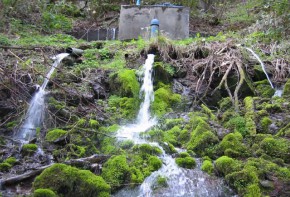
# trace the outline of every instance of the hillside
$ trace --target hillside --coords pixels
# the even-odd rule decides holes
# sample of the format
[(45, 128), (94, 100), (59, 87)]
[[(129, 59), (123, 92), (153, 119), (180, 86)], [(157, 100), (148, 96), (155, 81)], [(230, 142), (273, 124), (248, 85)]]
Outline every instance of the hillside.
[[(77, 32), (103, 28), (118, 28), (120, 5), (135, 3), (123, 0), (81, 1), (43, 1), (5, 0), (0, 2), (0, 142), (1, 149), (0, 170), (1, 196), (176, 196), (290, 196), (290, 67), (289, 14), (290, 2), (286, 0), (277, 1), (265, 0), (243, 1), (168, 1), (172, 4), (190, 6), (190, 38), (182, 40), (172, 40), (164, 35), (148, 40), (141, 38), (133, 40), (99, 40), (90, 42), (72, 37)], [(141, 1), (142, 5), (161, 4), (155, 0)]]

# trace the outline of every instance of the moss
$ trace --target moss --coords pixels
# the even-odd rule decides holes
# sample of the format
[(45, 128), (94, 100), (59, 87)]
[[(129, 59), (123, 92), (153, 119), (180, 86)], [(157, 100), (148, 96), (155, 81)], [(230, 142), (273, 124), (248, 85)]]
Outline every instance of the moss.
[(113, 190), (114, 190), (120, 187), (124, 184), (129, 182), (131, 178), (131, 173), (130, 168), (127, 162), (126, 156), (124, 155), (118, 155), (120, 156), (115, 156), (111, 158), (104, 164), (101, 176), (105, 179), (104, 180), (110, 184)]
[(186, 152), (182, 152), (181, 154), (180, 152), (178, 157), (183, 158), (190, 157), (190, 154)]
[(190, 140), (187, 145), (187, 149), (191, 150), (195, 152), (200, 155), (206, 155), (206, 150), (212, 147), (216, 144), (217, 144), (219, 140), (218, 139), (216, 135), (212, 132), (210, 126), (201, 118), (200, 118), (196, 126), (192, 132), (191, 135)]
[(130, 167), (131, 177), (131, 182), (134, 183), (141, 184), (144, 180), (145, 178), (141, 170), (137, 168), (134, 166), (132, 167)]
[(243, 143), (243, 136), (238, 132), (234, 132), (236, 133), (230, 133), (225, 136), (221, 142), (218, 147), (219, 151), (228, 156), (233, 157), (241, 157), (249, 155), (247, 148)]
[(218, 102), (220, 110), (223, 111), (225, 111), (231, 108), (232, 106), (233, 108), (233, 104), (232, 101), (230, 97), (227, 97), (223, 98)]
[(180, 136), (181, 130), (178, 126), (174, 126), (174, 127), (164, 133), (164, 137), (163, 141), (167, 142), (174, 145), (175, 146), (179, 146), (181, 145), (179, 140), (178, 138), (179, 134)]
[(58, 139), (66, 135), (67, 133), (67, 131), (60, 129), (55, 129), (48, 131), (48, 133), (46, 135), (45, 139), (49, 142), (53, 142)]
[(239, 195), (240, 194), (242, 196), (247, 192), (251, 192), (251, 189), (247, 187), (254, 185), (253, 184), (257, 185), (259, 182), (259, 180), (254, 167), (250, 167), (253, 169), (244, 169), (240, 171), (229, 174), (225, 177), (226, 180), (232, 188), (236, 189)]
[(260, 146), (263, 151), (267, 154), (272, 157), (277, 157), (282, 159), (286, 162), (290, 162), (290, 159), (288, 153), (290, 149), (290, 141), (282, 138), (278, 138), (276, 139), (271, 137), (267, 137), (261, 142)]
[(99, 122), (97, 120), (91, 119), (89, 121), (89, 126), (92, 128), (98, 128), (99, 126)]
[(137, 98), (124, 97), (120, 97), (115, 95), (111, 95), (113, 96), (110, 96), (108, 103), (109, 108), (107, 108), (111, 115), (110, 119), (113, 120), (118, 119), (116, 120), (120, 120), (124, 119), (129, 120), (135, 118), (139, 108), (139, 99)]
[(234, 159), (227, 156), (222, 156), (215, 161), (215, 165), (217, 172), (225, 176), (229, 174), (239, 170), (241, 167), (241, 165), (239, 161)]
[(154, 113), (155, 114), (160, 117), (161, 116), (167, 112), (171, 111), (175, 104), (177, 104), (181, 102), (181, 96), (178, 94), (172, 94), (174, 93), (170, 90), (169, 86), (163, 86), (155, 91), (154, 94), (154, 100), (152, 104), (152, 109)]
[(48, 189), (43, 189), (39, 188), (41, 189), (36, 189), (33, 194), (33, 197), (57, 197), (57, 196), (52, 190)]
[(87, 170), (80, 170), (76, 168), (63, 164), (55, 164), (50, 167), (44, 170), (35, 180), (33, 184), (33, 189), (36, 190), (41, 188), (53, 190), (57, 195), (66, 197), (73, 196), (79, 196), (81, 197), (92, 196), (90, 197), (102, 195), (109, 196), (110, 186), (104, 181), (102, 177), (94, 175), (93, 173)]
[(265, 80), (256, 82), (254, 83), (255, 87), (255, 89), (258, 95), (262, 97), (269, 98), (270, 98), (274, 95), (275, 91), (271, 86), (266, 78)]
[(270, 124), (272, 123), (272, 120), (268, 117), (263, 117), (260, 122), (263, 132), (262, 130), (263, 133), (268, 133)]
[(159, 155), (163, 152), (156, 146), (152, 146), (148, 144), (143, 144), (139, 145), (136, 145), (133, 147), (133, 151), (142, 155), (145, 157), (148, 155)]
[(202, 104), (201, 107), (202, 107), (202, 111), (206, 114), (207, 114), (210, 119), (215, 121), (218, 119), (216, 117), (212, 112), (206, 105)]
[(288, 79), (287, 82), (286, 82), (284, 87), (283, 90), (282, 96), (287, 98), (290, 97), (290, 79)]
[(154, 171), (159, 170), (157, 169), (161, 168), (162, 164), (162, 161), (156, 156), (151, 156), (148, 158), (149, 164), (149, 168), (151, 172)]
[(38, 147), (36, 144), (24, 144), (22, 147), (22, 151), (21, 149), (22, 152), (27, 154), (28, 153), (35, 153), (37, 151)]
[(180, 157), (176, 158), (175, 160), (178, 166), (185, 168), (191, 169), (195, 167), (196, 166), (196, 162), (194, 158), (190, 157), (186, 156), (188, 157), (182, 157), (184, 158)]
[(235, 116), (233, 117), (227, 122), (226, 122), (224, 126), (229, 129), (233, 131), (237, 131), (243, 135), (244, 136), (245, 136), (249, 133), (248, 132), (246, 128), (246, 121), (244, 117), (239, 116)]
[(264, 108), (265, 108), (266, 111), (270, 113), (275, 113), (282, 112), (283, 111), (281, 105), (282, 104), (276, 103), (272, 104), (266, 104)]
[(201, 170), (211, 175), (212, 173), (213, 175), (214, 167), (211, 161), (207, 160), (206, 160), (204, 161), (203, 162), (201, 168)]
[(11, 164), (4, 162), (2, 163), (0, 163), (0, 172), (5, 172), (10, 170), (12, 166)]
[(124, 149), (129, 149), (133, 147), (134, 145), (134, 141), (130, 140), (124, 140), (126, 141), (122, 141), (120, 145), (121, 148)]
[(8, 163), (12, 165), (13, 165), (17, 162), (16, 158), (12, 157), (10, 157), (6, 159), (5, 158), (4, 163)]
[(184, 123), (184, 119), (182, 118), (177, 118), (175, 119), (166, 119), (165, 121), (165, 125), (166, 129), (169, 129), (167, 130), (171, 129), (176, 126), (182, 125)]
[(245, 108), (246, 114), (245, 112), (246, 128), (247, 130), (250, 135), (255, 135), (256, 133), (256, 125), (254, 120), (255, 120), (254, 103), (253, 98), (251, 97), (246, 97), (244, 100)]
[(244, 196), (247, 197), (260, 197), (262, 196), (261, 191), (258, 185), (259, 184), (252, 184), (248, 186), (246, 187), (248, 188), (246, 188)]
[(157, 178), (157, 183), (158, 187), (167, 187), (168, 186), (167, 179), (168, 178), (159, 175)]
[(18, 122), (16, 121), (12, 121), (7, 123), (4, 125), (8, 128), (7, 129), (11, 130), (15, 127), (17, 126)]
[(112, 75), (111, 78), (112, 79), (111, 83), (110, 83), (113, 90), (116, 90), (117, 94), (123, 97), (133, 97), (138, 98), (139, 94), (140, 86), (135, 74), (135, 72), (136, 71), (132, 70), (125, 69), (118, 72), (117, 75)]

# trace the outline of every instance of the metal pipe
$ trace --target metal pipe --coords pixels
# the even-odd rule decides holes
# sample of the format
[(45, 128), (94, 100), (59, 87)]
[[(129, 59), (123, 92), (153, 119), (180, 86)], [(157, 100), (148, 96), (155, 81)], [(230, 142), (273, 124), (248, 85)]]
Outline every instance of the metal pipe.
[(141, 2), (141, 0), (137, 0), (136, 3), (137, 6), (140, 6)]
[(151, 25), (151, 31), (150, 38), (154, 38), (158, 37), (159, 33), (159, 20), (157, 19), (153, 19), (151, 22), (150, 27)]
[(66, 49), (66, 52), (73, 56), (77, 56), (78, 57), (82, 56), (82, 55), (84, 51), (82, 49), (74, 48), (69, 47), (69, 48)]

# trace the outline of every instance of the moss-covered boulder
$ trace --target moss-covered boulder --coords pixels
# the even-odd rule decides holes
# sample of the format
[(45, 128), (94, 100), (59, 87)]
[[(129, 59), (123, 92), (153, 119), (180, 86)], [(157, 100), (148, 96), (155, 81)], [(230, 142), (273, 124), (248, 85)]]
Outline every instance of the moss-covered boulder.
[(197, 118), (196, 121), (193, 126), (193, 130), (191, 133), (190, 140), (187, 145), (187, 149), (193, 151), (199, 155), (203, 156), (207, 154), (207, 150), (211, 148), (216, 144), (219, 142), (218, 138), (212, 131), (210, 127), (203, 118)]
[(134, 70), (124, 69), (113, 75), (110, 78), (110, 87), (112, 91), (112, 93), (122, 97), (133, 97), (138, 98), (140, 87), (140, 85), (138, 81)]
[(104, 164), (101, 176), (105, 179), (104, 180), (110, 184), (113, 190), (114, 190), (120, 187), (124, 184), (129, 183), (131, 179), (131, 171), (129, 166), (125, 155), (118, 155), (120, 156), (115, 156), (111, 158)]
[(60, 129), (55, 129), (48, 131), (48, 132), (45, 137), (45, 139), (49, 142), (53, 142), (67, 135), (68, 132), (64, 130)]
[(238, 131), (240, 133), (244, 136), (245, 136), (249, 133), (248, 132), (246, 128), (246, 121), (244, 117), (238, 115), (234, 115), (236, 116), (232, 116), (224, 125), (226, 129), (227, 128), (234, 132), (234, 131)]
[(228, 175), (229, 174), (239, 170), (241, 167), (241, 163), (237, 160), (234, 159), (227, 156), (223, 156), (219, 158), (215, 161), (215, 166), (218, 173), (224, 176)]
[(153, 113), (157, 115), (157, 116), (161, 116), (167, 112), (171, 111), (174, 106), (175, 105), (181, 102), (181, 96), (178, 94), (174, 94), (171, 90), (169, 86), (164, 85), (160, 85), (161, 87), (154, 92), (154, 102), (152, 103), (152, 107)]
[(196, 162), (194, 158), (190, 157), (190, 155), (188, 153), (184, 152), (182, 154), (181, 152), (175, 160), (176, 164), (181, 167), (191, 169), (195, 167), (196, 166)]
[(231, 157), (235, 158), (244, 157), (249, 155), (249, 153), (246, 146), (243, 143), (243, 136), (238, 132), (234, 132), (236, 133), (230, 133), (225, 136), (218, 146), (218, 150), (220, 153), (221, 154)]
[[(242, 196), (246, 194), (247, 193), (253, 193), (252, 189), (248, 188), (249, 186), (253, 187), (253, 185), (254, 185), (258, 186), (259, 182), (259, 181), (258, 177), (256, 173), (256, 169), (253, 167), (249, 168), (247, 168), (240, 171), (234, 172), (227, 175), (226, 176), (225, 178), (228, 184), (238, 192), (238, 194)], [(261, 196), (259, 189), (258, 190), (259, 187), (255, 189), (257, 194), (259, 194), (256, 196)]]
[(21, 152), (24, 154), (33, 154), (37, 151), (38, 147), (36, 144), (24, 144), (22, 147)]
[(211, 175), (211, 173), (212, 175), (214, 171), (214, 167), (212, 161), (208, 160), (204, 160), (201, 167), (201, 170)]
[(109, 194), (110, 190), (110, 186), (104, 181), (102, 177), (98, 176), (87, 170), (80, 170), (74, 167), (69, 166), (64, 164), (55, 164), (50, 167), (44, 170), (35, 180), (33, 184), (33, 188), (36, 192), (37, 189), (48, 189), (52, 191), (59, 196), (69, 197), (71, 196), (88, 197), (92, 197), (99, 196), (106, 197), (110, 196)]
[(261, 142), (260, 146), (261, 150), (262, 150), (268, 155), (275, 158), (280, 158), (284, 160), (285, 162), (289, 163), (290, 161), (289, 153), (290, 149), (290, 141), (286, 139), (280, 138), (267, 137)]
[(5, 172), (10, 170), (12, 166), (12, 165), (6, 162), (2, 162), (4, 163), (0, 163), (0, 172)]

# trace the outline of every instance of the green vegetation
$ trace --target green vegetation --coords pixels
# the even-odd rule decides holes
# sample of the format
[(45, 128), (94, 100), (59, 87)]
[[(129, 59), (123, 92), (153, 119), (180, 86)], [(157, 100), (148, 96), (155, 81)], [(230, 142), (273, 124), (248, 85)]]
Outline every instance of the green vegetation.
[(211, 161), (207, 160), (203, 161), (201, 168), (201, 170), (211, 175), (212, 175), (214, 171), (214, 167)]
[(184, 152), (186, 153), (180, 153), (178, 157), (175, 160), (178, 166), (185, 168), (189, 168), (190, 169), (194, 168), (196, 166), (196, 162), (194, 158), (190, 157), (188, 153)]
[(53, 142), (58, 139), (66, 135), (67, 135), (67, 131), (60, 129), (54, 129), (50, 131), (48, 131), (48, 133), (46, 135), (45, 139), (49, 142)]
[(39, 147), (35, 144), (24, 144), (22, 147), (21, 151), (25, 154), (32, 154), (36, 152), (38, 148)]
[(36, 189), (33, 194), (34, 197), (57, 197), (57, 196), (52, 190), (48, 189)]
[[(90, 197), (97, 196), (108, 197), (110, 190), (110, 186), (104, 181), (102, 177), (98, 176), (87, 170), (80, 170), (76, 168), (63, 164), (55, 164), (50, 167), (46, 169), (37, 177), (33, 183), (33, 187), (35, 192), (39, 189), (47, 189), (53, 191), (56, 195), (65, 197), (72, 196), (92, 196)], [(51, 192), (46, 190), (44, 192), (43, 190), (39, 192), (47, 194), (47, 193), (51, 194)]]

